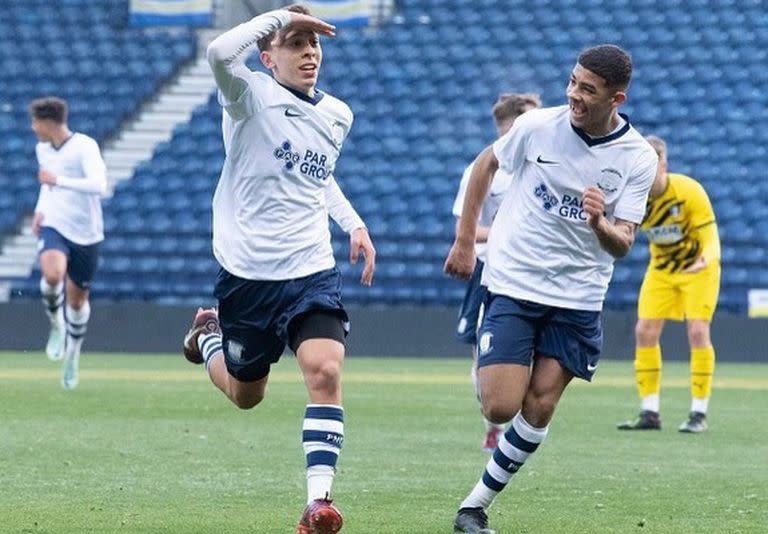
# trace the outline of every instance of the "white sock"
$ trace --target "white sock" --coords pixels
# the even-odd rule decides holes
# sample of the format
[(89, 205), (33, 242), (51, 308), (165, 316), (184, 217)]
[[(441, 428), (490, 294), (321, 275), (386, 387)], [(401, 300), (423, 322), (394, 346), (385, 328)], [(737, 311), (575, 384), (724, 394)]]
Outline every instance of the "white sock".
[(335, 474), (335, 469), (327, 465), (314, 465), (307, 468), (306, 478), (307, 482), (307, 505), (316, 499), (321, 499), (329, 497)]
[(691, 411), (695, 412), (699, 412), (705, 414), (707, 413), (708, 407), (709, 397), (705, 398), (692, 398)]
[(64, 323), (64, 312), (63, 308), (64, 296), (64, 282), (62, 281), (53, 286), (48, 283), (44, 277), (40, 279), (40, 289), (42, 300), (45, 306), (46, 313), (51, 323), (51, 327), (57, 327), (63, 330), (65, 326)]
[(222, 335), (217, 333), (211, 333), (209, 334), (203, 334), (199, 335), (197, 340), (200, 351), (203, 357), (205, 367), (208, 371), (210, 361), (218, 354), (223, 354)]
[(65, 354), (67, 358), (79, 358), (81, 348), (84, 337), (87, 330), (87, 325), (90, 315), (90, 304), (86, 300), (82, 307), (77, 311), (68, 304), (66, 306), (66, 327), (67, 325), (66, 350)]
[(660, 398), (659, 394), (652, 394), (646, 396), (642, 398), (641, 403), (641, 410), (652, 411), (658, 413), (660, 409)]

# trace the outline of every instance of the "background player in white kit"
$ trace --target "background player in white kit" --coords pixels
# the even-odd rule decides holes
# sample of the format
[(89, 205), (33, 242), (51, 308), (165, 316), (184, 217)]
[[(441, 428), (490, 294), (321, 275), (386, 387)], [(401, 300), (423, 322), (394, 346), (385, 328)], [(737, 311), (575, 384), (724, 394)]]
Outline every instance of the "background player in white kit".
[(654, 150), (617, 110), (625, 100), (633, 66), (627, 53), (617, 46), (603, 45), (584, 50), (572, 72), (567, 90), (569, 105), (530, 111), (518, 119), (510, 132), (479, 155), (470, 179), (459, 232), (444, 266), (447, 273), (468, 278), (474, 266), (474, 245), (478, 213), (495, 171), (502, 167), (515, 173), (512, 189), (504, 199), (490, 231), (487, 262), (482, 279), (490, 293), (478, 340), (478, 367), (482, 403), (486, 417), (497, 423), (513, 420), (476, 486), (462, 503), (453, 525), (456, 532), (489, 533), (486, 509), (543, 440), (560, 397), (574, 376), (590, 381), (597, 367), (602, 343), (600, 311), (616, 258), (626, 255), (633, 244), (636, 226), (642, 221), (649, 190), (659, 161)]
[[(271, 364), (277, 362), (287, 344), (296, 355), (310, 397), (304, 417), (302, 440), (307, 462), (307, 505), (297, 527), (298, 534), (327, 534), (339, 531), (343, 518), (330, 499), (331, 486), (344, 436), (340, 378), (349, 321), (340, 300), (340, 274), (335, 266), (328, 225), (328, 214), (350, 235), (351, 261), (355, 263), (361, 250), (366, 258), (361, 282), (369, 286), (373, 278), (375, 252), (364, 224), (335, 183), (333, 169), (354, 117), (346, 104), (315, 88), (323, 54), (317, 34), (333, 35), (333, 27), (315, 18), (302, 6), (291, 6), (285, 10), (267, 12), (220, 35), (208, 48), (208, 57), (219, 91), (219, 99), (224, 109), (222, 127), (227, 158), (213, 199), (213, 252), (221, 267), (214, 292), (220, 306), (217, 310), (199, 310), (184, 341), (184, 354), (193, 363), (204, 363), (212, 382), (238, 407), (249, 410), (264, 398)], [(272, 71), (272, 76), (250, 71), (243, 61), (258, 47), (263, 65)]]
[[(466, 289), (464, 299), (459, 311), (459, 320), (457, 326), (457, 337), (460, 341), (471, 345), (473, 359), (471, 373), (472, 381), (479, 401), (479, 392), (476, 373), (477, 355), (476, 344), (477, 340), (476, 333), (483, 303), (488, 290), (480, 282), (486, 254), (486, 243), (491, 224), (501, 203), (503, 196), (510, 186), (512, 175), (500, 169), (495, 175), (488, 194), (480, 210), (475, 247), (477, 262)], [(492, 109), (492, 113), (498, 136), (503, 136), (512, 126), (517, 117), (530, 110), (541, 106), (540, 96), (535, 94), (501, 93)], [(453, 207), (452, 213), (456, 218), (456, 230), (458, 234), (467, 185), (474, 163), (473, 161), (464, 171)], [(484, 417), (486, 432), (482, 449), (487, 452), (492, 452), (497, 446), (500, 437), (504, 430), (504, 425), (492, 423)]]
[[(78, 385), (80, 351), (90, 315), (89, 292), (97, 268), (99, 243), (104, 240), (101, 198), (107, 187), (106, 168), (95, 140), (81, 133), (73, 133), (67, 126), (68, 107), (64, 100), (54, 97), (35, 99), (29, 106), (31, 126), (39, 141), (36, 148), (41, 188), (33, 219), (33, 230), (39, 237), (39, 258), (42, 274), (40, 285), (42, 297), (51, 326), (46, 352), (51, 361), (63, 359), (61, 383), (65, 389), (73, 389)], [(63, 308), (66, 301), (66, 314)]]

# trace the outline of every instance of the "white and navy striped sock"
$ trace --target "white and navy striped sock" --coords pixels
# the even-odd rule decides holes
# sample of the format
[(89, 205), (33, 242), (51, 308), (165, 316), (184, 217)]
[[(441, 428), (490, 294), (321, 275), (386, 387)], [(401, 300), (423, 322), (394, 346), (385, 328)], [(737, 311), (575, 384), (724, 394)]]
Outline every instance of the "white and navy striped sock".
[(66, 337), (66, 354), (67, 358), (79, 358), (81, 348), (84, 337), (87, 330), (87, 324), (91, 313), (89, 302), (85, 301), (81, 308), (76, 310), (68, 304), (66, 306), (66, 328), (67, 332)]
[(63, 310), (64, 296), (64, 282), (62, 281), (53, 286), (48, 283), (45, 278), (40, 278), (40, 289), (42, 300), (45, 306), (47, 315), (52, 324), (61, 327), (64, 323), (64, 314)]
[(487, 509), (495, 497), (507, 484), (511, 478), (522, 466), (530, 455), (535, 451), (546, 436), (548, 431), (548, 427), (538, 428), (531, 426), (518, 412), (488, 463), (482, 477), (470, 494), (461, 504), (462, 508), (472, 508), (479, 507)]
[(198, 336), (198, 345), (203, 357), (206, 371), (208, 370), (209, 364), (213, 357), (220, 353), (223, 354), (222, 336), (218, 333), (211, 333), (209, 334), (202, 334)]
[(335, 473), (335, 468), (344, 438), (343, 422), (344, 418), (344, 411), (342, 407), (337, 405), (317, 404), (309, 404), (306, 408), (303, 426), (303, 446), (307, 462), (307, 502), (309, 503), (316, 499), (326, 498), (330, 495), (332, 483)]

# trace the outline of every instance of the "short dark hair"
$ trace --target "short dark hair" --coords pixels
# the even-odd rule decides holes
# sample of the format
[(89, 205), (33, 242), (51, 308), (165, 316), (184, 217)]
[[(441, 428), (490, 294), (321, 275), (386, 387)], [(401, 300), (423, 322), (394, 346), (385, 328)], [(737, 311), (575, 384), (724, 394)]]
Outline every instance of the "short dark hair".
[(50, 120), (59, 124), (63, 124), (67, 122), (68, 108), (66, 101), (58, 97), (50, 96), (33, 100), (29, 106), (29, 113), (33, 118), (41, 120)]
[(539, 95), (532, 93), (501, 93), (493, 107), (492, 112), (494, 119), (497, 124), (507, 120), (513, 120), (532, 108), (537, 108), (541, 106), (541, 101)]
[(608, 87), (624, 90), (629, 86), (632, 73), (632, 61), (629, 53), (616, 45), (606, 44), (602, 44), (585, 50), (578, 56), (578, 64), (605, 79)]
[[(260, 38), (257, 42), (258, 49), (261, 51), (265, 51), (271, 49), (271, 44), (279, 30), (275, 30)], [(296, 13), (307, 15), (311, 15), (311, 12), (309, 8), (300, 4), (293, 4), (280, 9)]]

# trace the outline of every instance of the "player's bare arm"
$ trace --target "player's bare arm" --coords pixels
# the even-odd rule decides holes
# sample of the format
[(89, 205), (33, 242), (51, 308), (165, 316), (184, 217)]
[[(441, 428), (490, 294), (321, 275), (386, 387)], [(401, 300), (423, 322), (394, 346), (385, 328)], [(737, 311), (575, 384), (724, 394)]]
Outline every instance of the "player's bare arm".
[(604, 216), (605, 204), (605, 198), (603, 192), (595, 187), (588, 187), (583, 194), (583, 203), (584, 209), (587, 214), (587, 222), (597, 237), (602, 248), (616, 258), (624, 257), (629, 251), (635, 239), (636, 224), (618, 218), (613, 224)]
[(367, 228), (361, 227), (352, 231), (350, 235), (350, 256), (349, 260), (351, 264), (356, 264), (361, 252), (364, 256), (365, 262), (360, 282), (362, 285), (369, 286), (372, 284), (375, 268), (376, 251), (368, 232)]
[[(490, 230), (490, 226), (478, 225), (476, 232), (475, 241), (477, 243), (487, 243), (488, 237)], [(461, 223), (461, 217), (456, 218), (456, 228), (455, 232), (458, 236), (459, 227)]]
[(478, 157), (473, 168), (469, 181), (462, 211), (462, 216), (459, 221), (455, 240), (444, 265), (444, 273), (463, 279), (469, 279), (475, 267), (475, 252), (474, 247), (476, 240), (479, 214), (482, 204), (488, 193), (494, 176), (499, 167), (499, 163), (490, 145)]

